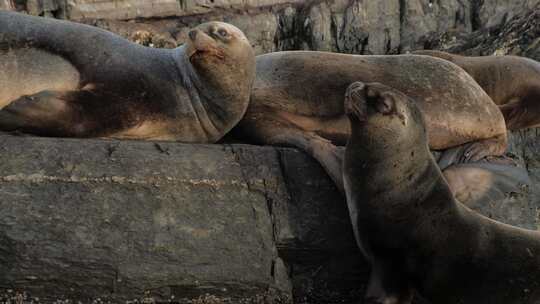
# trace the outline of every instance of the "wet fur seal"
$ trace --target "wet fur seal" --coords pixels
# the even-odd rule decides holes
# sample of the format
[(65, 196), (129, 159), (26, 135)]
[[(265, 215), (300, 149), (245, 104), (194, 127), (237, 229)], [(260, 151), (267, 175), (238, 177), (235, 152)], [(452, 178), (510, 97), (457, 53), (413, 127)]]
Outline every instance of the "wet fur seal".
[(503, 116), (489, 97), (464, 70), (446, 61), (433, 57), (410, 55), (386, 56), (368, 56), (309, 51), (286, 51), (256, 56), (256, 78), (251, 95), (250, 104), (245, 116), (234, 130), (235, 136), (257, 144), (284, 145), (300, 148), (318, 160), (342, 191), (341, 168), (342, 152), (333, 145), (344, 146), (350, 133), (349, 123), (343, 109), (343, 95), (348, 85), (355, 81), (378, 82), (387, 83), (413, 96), (426, 116), (430, 148), (440, 150), (465, 144), (460, 160), (465, 161), (476, 160), (489, 155), (501, 155), (506, 149), (506, 129)]
[(188, 42), (175, 49), (156, 49), (142, 46), (128, 41), (110, 32), (93, 27), (66, 21), (30, 16), (12, 12), (0, 11), (0, 115), (0, 131), (17, 131), (47, 136), (76, 137), (98, 137), (169, 140), (201, 143), (216, 142), (234, 126), (244, 114), (249, 102), (249, 95), (255, 76), (255, 57), (251, 45), (243, 33), (232, 25), (220, 22), (211, 22), (200, 25), (189, 32)]
[(459, 66), (469, 73), (476, 81), (487, 93), (500, 108), (505, 118), (508, 130), (515, 130), (532, 127), (540, 126), (540, 63), (532, 59), (516, 56), (463, 56), (440, 51), (430, 50), (421, 50), (413, 52), (415, 54), (433, 56), (447, 60)]
[(366, 296), (366, 303), (385, 303), (400, 304), (411, 303), (414, 291), (432, 303), (465, 304), (489, 303), (494, 304), (511, 304), (540, 303), (540, 233), (503, 224), (487, 218), (471, 210), (456, 200), (429, 150), (424, 116), (414, 100), (400, 91), (378, 83), (368, 83), (354, 82), (347, 90), (345, 100), (345, 110), (350, 120), (352, 132), (346, 147), (343, 171), (346, 195), (351, 218), (359, 247), (372, 266)]

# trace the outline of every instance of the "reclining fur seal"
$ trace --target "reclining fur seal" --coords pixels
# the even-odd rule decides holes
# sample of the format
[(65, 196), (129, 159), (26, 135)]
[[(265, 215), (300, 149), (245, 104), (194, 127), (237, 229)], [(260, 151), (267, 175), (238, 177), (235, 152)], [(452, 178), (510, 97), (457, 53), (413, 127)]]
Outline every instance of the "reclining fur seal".
[(508, 130), (516, 130), (520, 129), (540, 126), (540, 63), (532, 59), (516, 56), (463, 56), (440, 51), (428, 50), (413, 51), (414, 54), (425, 55), (441, 58), (449, 61), (459, 66), (472, 76), (500, 108), (505, 118)]
[(307, 51), (288, 51), (265, 54), (257, 56), (256, 78), (247, 112), (235, 130), (235, 136), (257, 144), (284, 145), (300, 148), (318, 160), (336, 183), (337, 187), (342, 189), (341, 171), (342, 155), (334, 145), (344, 146), (350, 133), (349, 123), (343, 109), (343, 95), (348, 85), (357, 80), (369, 82), (375, 81), (391, 85), (413, 96), (426, 117), (430, 148), (437, 150), (463, 145), (460, 161), (474, 161), (490, 155), (500, 155), (505, 152), (507, 141), (504, 119), (499, 109), (477, 83), (462, 69), (444, 60), (426, 56), (407, 55), (389, 56), (367, 56)]
[(89, 26), (66, 21), (30, 16), (12, 12), (0, 11), (0, 115), (0, 131), (17, 131), (47, 136), (76, 137), (98, 137), (169, 140), (203, 143), (216, 142), (234, 126), (244, 114), (248, 104), (255, 71), (255, 58), (251, 45), (242, 32), (232, 25), (220, 22), (211, 22), (200, 25), (190, 31), (187, 43), (175, 49), (155, 49), (135, 44), (107, 31)]

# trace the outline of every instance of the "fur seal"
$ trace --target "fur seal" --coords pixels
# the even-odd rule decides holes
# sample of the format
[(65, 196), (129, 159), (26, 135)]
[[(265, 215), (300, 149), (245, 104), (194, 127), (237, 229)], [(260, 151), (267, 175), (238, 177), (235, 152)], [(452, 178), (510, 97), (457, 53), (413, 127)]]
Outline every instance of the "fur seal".
[(350, 133), (349, 123), (343, 109), (343, 94), (349, 84), (355, 81), (378, 82), (387, 83), (414, 97), (427, 118), (430, 148), (438, 150), (465, 144), (461, 160), (476, 160), (488, 155), (501, 155), (506, 149), (506, 129), (503, 116), (489, 97), (464, 70), (446, 61), (433, 57), (409, 55), (387, 56), (368, 56), (306, 51), (286, 51), (256, 56), (256, 78), (247, 112), (235, 130), (235, 136), (258, 144), (285, 145), (300, 148), (318, 160), (342, 191), (341, 169), (342, 155), (333, 145), (344, 146)]
[(503, 224), (487, 218), (471, 210), (455, 199), (430, 152), (424, 119), (418, 103), (402, 92), (381, 84), (354, 82), (347, 90), (345, 100), (345, 110), (350, 120), (352, 132), (346, 147), (344, 166), (344, 180), (349, 210), (358, 244), (372, 266), (370, 279), (366, 293), (367, 303), (386, 303), (401, 304), (410, 303), (414, 291), (433, 303), (470, 303), (511, 304), (540, 303), (540, 233)]
[(100, 137), (169, 140), (204, 143), (217, 141), (235, 125), (244, 114), (249, 102), (249, 96), (255, 73), (255, 57), (251, 45), (243, 33), (232, 25), (220, 22), (211, 22), (200, 25), (189, 32), (188, 42), (175, 49), (156, 49), (137, 45), (107, 31), (81, 24), (2, 11), (0, 15), (0, 112), (0, 131), (18, 131), (48, 136), (83, 137)]
[(469, 73), (501, 109), (506, 121), (507, 129), (512, 130), (540, 126), (540, 63), (534, 60), (528, 58), (516, 56), (483, 56), (473, 57), (456, 55), (440, 51), (428, 50), (413, 51), (413, 54), (433, 56), (447, 60), (459, 66)]

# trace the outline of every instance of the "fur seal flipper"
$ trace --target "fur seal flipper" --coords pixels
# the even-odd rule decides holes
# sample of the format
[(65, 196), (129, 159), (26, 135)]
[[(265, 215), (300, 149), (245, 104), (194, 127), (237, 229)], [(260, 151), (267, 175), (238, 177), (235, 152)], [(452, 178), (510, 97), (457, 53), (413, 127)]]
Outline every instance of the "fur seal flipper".
[(345, 110), (350, 120), (352, 130), (346, 149), (344, 167), (344, 182), (348, 205), (355, 235), (359, 246), (373, 267), (366, 295), (370, 303), (410, 304), (415, 291), (431, 303), (452, 304), (458, 303), (467, 304), (487, 303), (494, 304), (532, 304), (540, 302), (540, 233), (503, 224), (487, 218), (471, 210), (456, 200), (429, 150), (424, 118), (416, 102), (402, 92), (384, 85), (356, 83), (350, 87), (345, 99)]
[(187, 43), (176, 49), (157, 49), (140, 46), (109, 32), (87, 25), (0, 11), (0, 98), (0, 131), (16, 131), (51, 136), (99, 137), (173, 140), (188, 142), (215, 142), (230, 130), (242, 117), (247, 107), (255, 69), (254, 54), (251, 46), (243, 33), (232, 25), (220, 22), (211, 22), (200, 25), (191, 31)]

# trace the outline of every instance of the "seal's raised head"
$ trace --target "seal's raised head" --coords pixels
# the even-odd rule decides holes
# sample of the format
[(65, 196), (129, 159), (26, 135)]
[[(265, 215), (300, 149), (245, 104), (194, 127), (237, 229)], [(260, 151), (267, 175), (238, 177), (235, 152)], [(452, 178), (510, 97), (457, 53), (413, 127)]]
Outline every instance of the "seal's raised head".
[(399, 91), (379, 83), (370, 83), (354, 82), (347, 88), (344, 107), (351, 124), (351, 138), (361, 141), (368, 141), (370, 144), (365, 146), (378, 151), (385, 147), (394, 146), (406, 148), (421, 142), (427, 142), (424, 120), (420, 111), (411, 99)]

